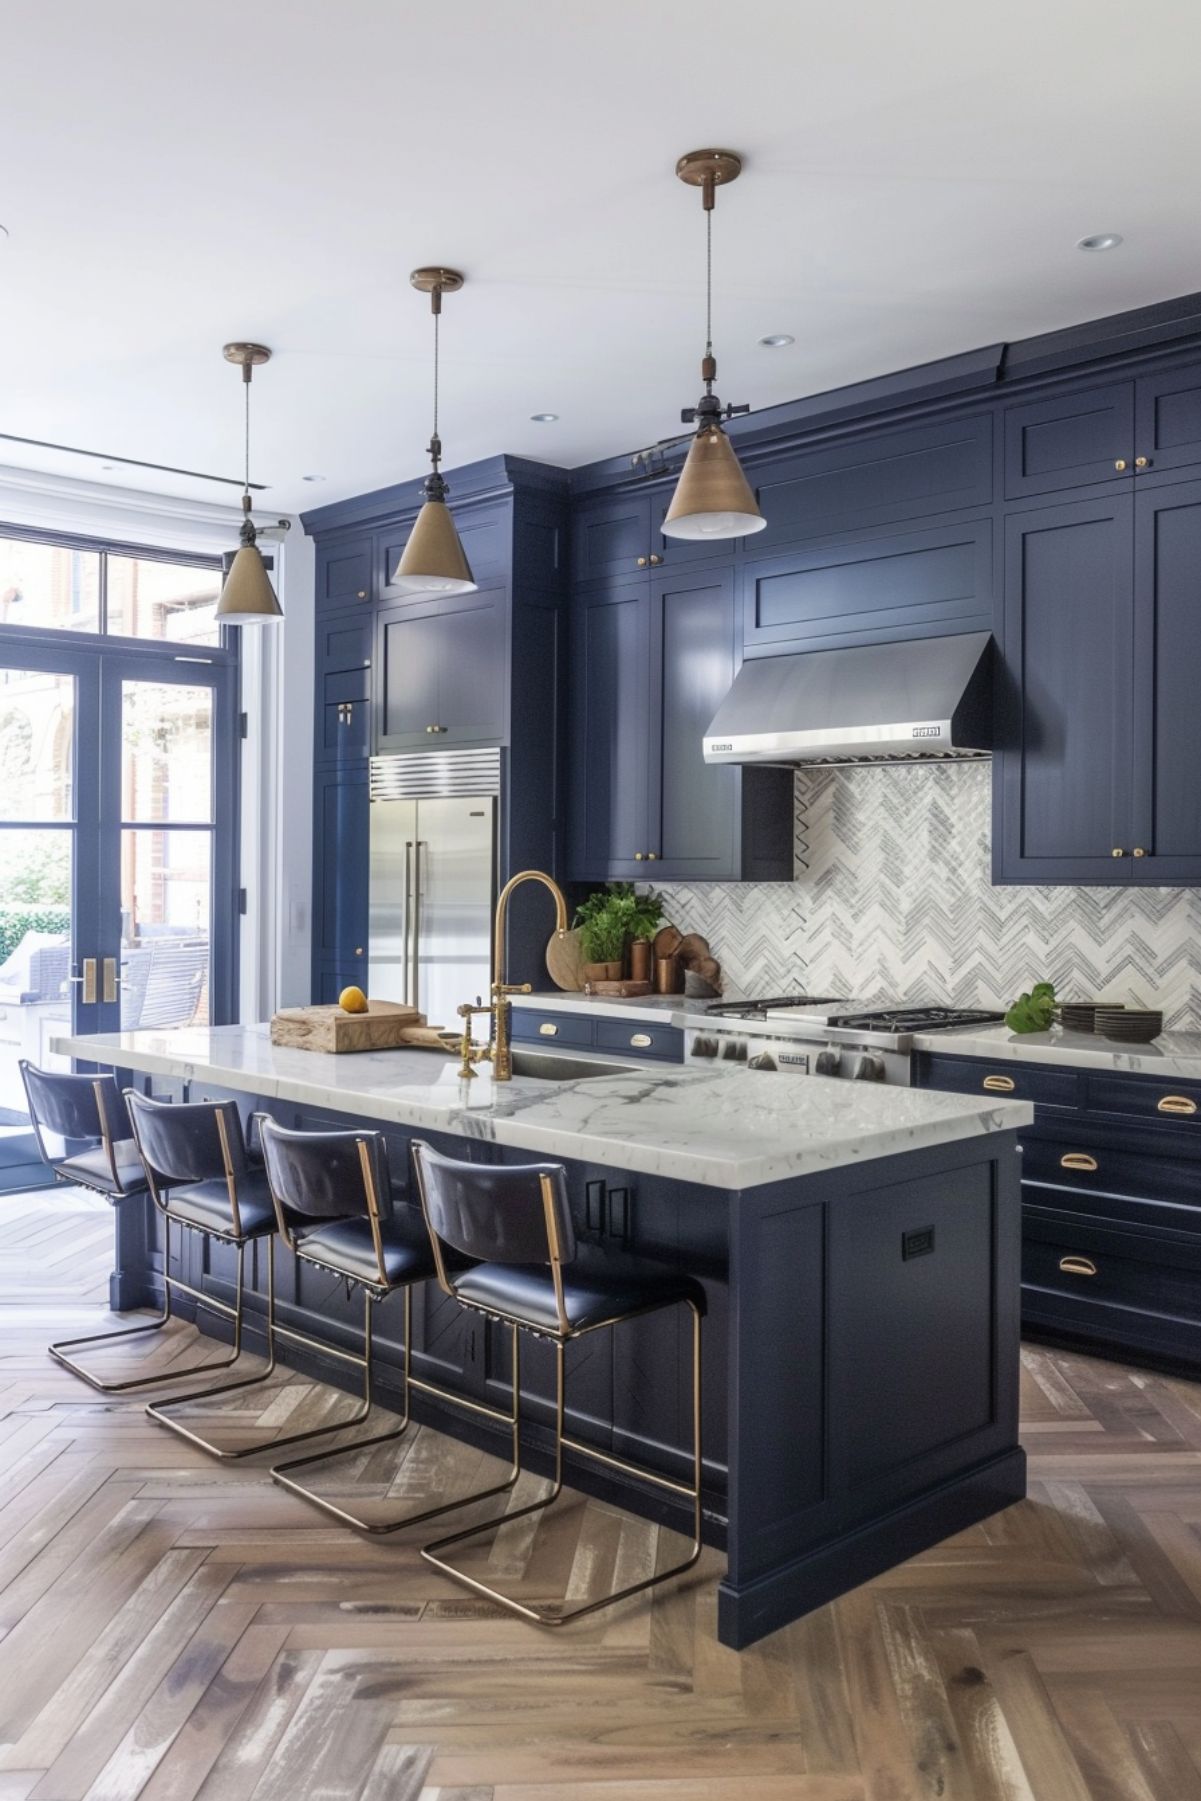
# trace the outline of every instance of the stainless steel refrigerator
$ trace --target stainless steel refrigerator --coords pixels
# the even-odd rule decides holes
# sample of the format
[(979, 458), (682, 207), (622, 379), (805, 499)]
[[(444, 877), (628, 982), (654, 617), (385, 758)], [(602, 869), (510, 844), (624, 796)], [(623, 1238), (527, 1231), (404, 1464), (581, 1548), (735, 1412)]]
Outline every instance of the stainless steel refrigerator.
[(369, 986), (372, 997), (417, 1005), (433, 1026), (458, 1028), (457, 1005), (487, 994), (491, 980), (491, 924), (496, 891), (496, 793), (432, 792), (428, 790), (490, 784), (490, 768), (478, 756), (428, 753), (424, 756), (373, 759), (371, 773), (369, 896)]

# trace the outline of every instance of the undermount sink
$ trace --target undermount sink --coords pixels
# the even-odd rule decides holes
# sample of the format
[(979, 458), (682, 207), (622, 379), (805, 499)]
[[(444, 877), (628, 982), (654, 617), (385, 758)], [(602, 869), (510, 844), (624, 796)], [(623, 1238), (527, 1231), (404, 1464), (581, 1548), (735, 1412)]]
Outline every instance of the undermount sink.
[(512, 1072), (516, 1076), (551, 1082), (561, 1082), (631, 1073), (635, 1073), (635, 1066), (619, 1063), (524, 1049), (514, 1047), (511, 1052)]

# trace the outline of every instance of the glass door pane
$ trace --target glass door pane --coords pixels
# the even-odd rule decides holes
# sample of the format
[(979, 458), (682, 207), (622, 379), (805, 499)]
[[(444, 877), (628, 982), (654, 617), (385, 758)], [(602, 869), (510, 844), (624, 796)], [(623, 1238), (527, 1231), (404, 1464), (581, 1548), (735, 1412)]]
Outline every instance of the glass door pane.
[(120, 866), (120, 1023), (123, 1030), (210, 1023), (209, 987), (213, 905), (214, 811), (214, 687), (190, 680), (143, 680), (126, 678), (121, 681)]
[(72, 1027), (76, 994), (82, 1004), (82, 984), (74, 983), (72, 905), (76, 831), (75, 733), (77, 705), (76, 676), (61, 669), (0, 667), (0, 1190), (42, 1185), (46, 1179), (30, 1124), (19, 1064), (24, 1058), (46, 1069), (69, 1069), (70, 1062), (50, 1052), (50, 1038)]

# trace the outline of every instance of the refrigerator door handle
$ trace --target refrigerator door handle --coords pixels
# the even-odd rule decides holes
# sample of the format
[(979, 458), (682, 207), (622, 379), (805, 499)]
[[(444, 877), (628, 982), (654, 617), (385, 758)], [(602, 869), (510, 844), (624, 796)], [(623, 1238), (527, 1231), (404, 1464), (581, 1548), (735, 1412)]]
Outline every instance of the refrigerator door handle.
[(412, 977), (410, 1003), (420, 1008), (420, 924), (422, 889), (422, 869), (421, 856), (424, 846), (422, 840), (416, 840), (414, 847), (414, 858), (412, 916)]
[(413, 842), (407, 841), (405, 847), (404, 915), (401, 953), (402, 967), (403, 1000), (406, 1004), (411, 1003), (409, 942), (413, 911)]

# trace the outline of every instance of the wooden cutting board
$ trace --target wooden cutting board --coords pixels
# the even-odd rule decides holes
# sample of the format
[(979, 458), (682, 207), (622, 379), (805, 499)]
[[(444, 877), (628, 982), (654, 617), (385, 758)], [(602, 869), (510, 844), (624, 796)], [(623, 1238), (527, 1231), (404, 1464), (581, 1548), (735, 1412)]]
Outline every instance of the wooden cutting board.
[(561, 939), (556, 932), (548, 943), (546, 958), (548, 973), (559, 988), (567, 992), (581, 991), (584, 985), (582, 970), (583, 966), (583, 957), (580, 932), (578, 928), (567, 932)]
[(271, 1018), (270, 1041), (277, 1045), (336, 1054), (396, 1048), (404, 1044), (406, 1030), (426, 1024), (424, 1017), (416, 1007), (383, 1001), (369, 1001), (367, 1012), (352, 1014), (335, 1005), (309, 1006), (281, 1010)]

